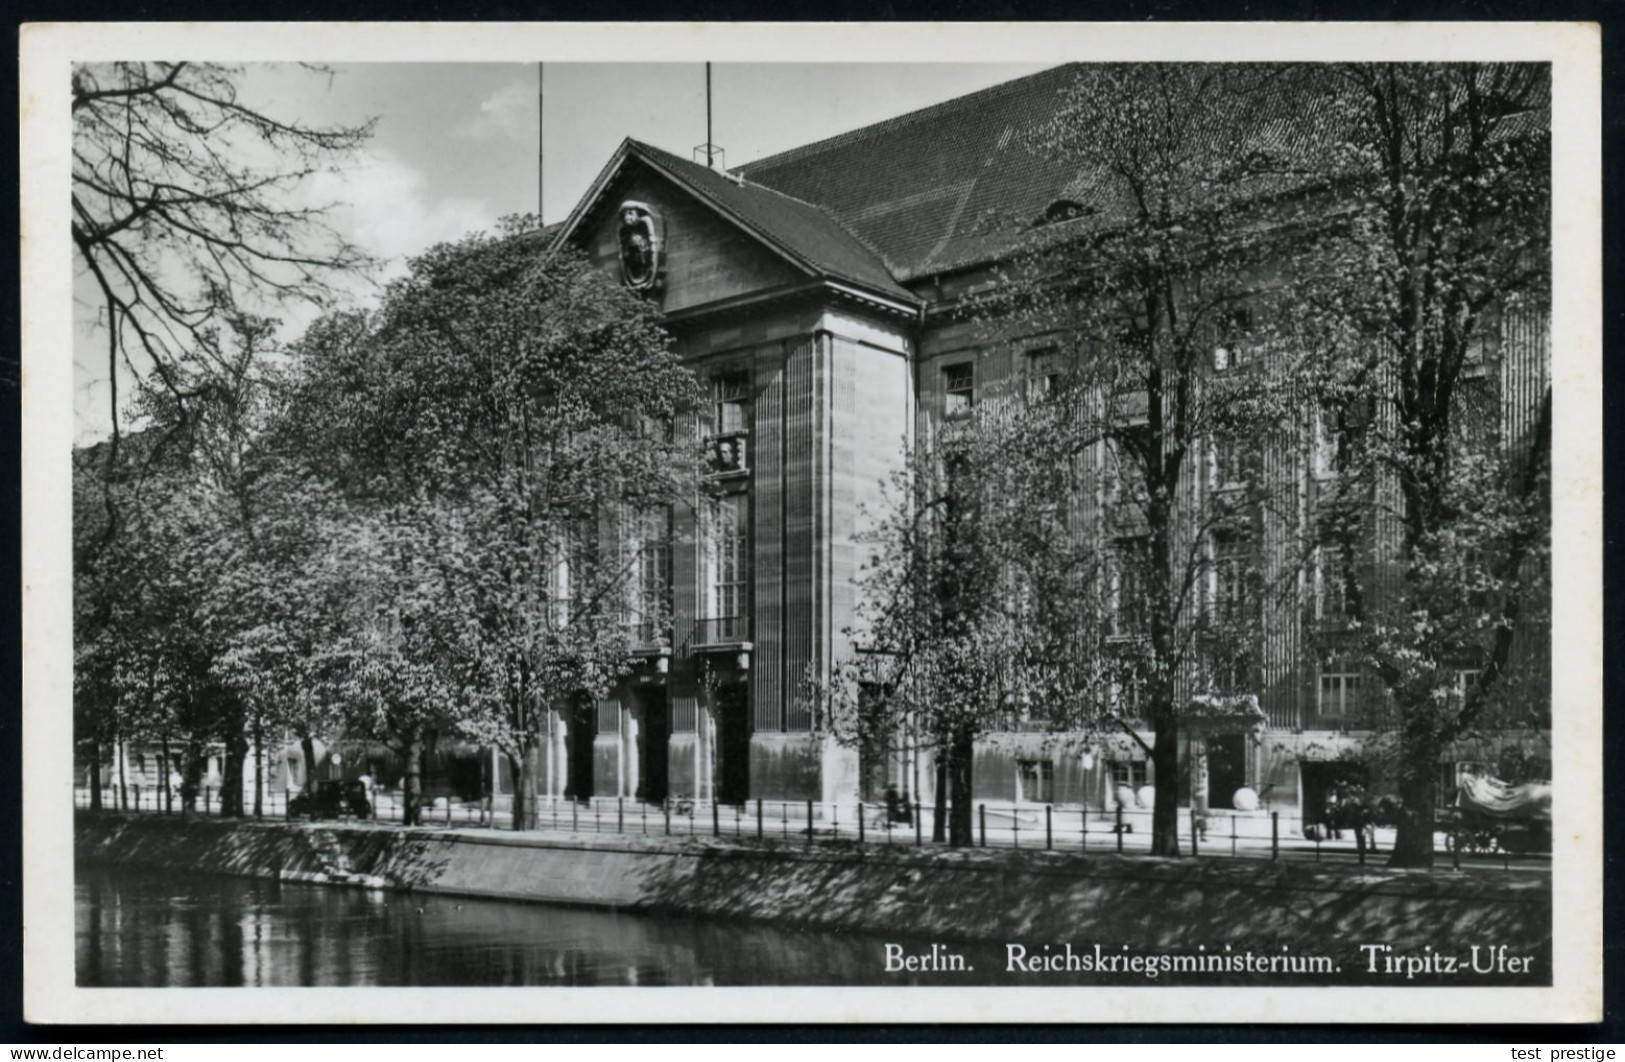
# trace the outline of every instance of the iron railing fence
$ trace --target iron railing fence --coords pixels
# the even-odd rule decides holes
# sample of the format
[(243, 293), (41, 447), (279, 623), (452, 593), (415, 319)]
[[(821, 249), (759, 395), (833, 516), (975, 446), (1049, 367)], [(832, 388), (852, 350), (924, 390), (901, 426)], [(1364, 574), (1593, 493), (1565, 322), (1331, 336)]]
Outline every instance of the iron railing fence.
[[(742, 804), (724, 804), (679, 796), (655, 803), (624, 797), (596, 797), (585, 800), (537, 798), (535, 830), (547, 832), (655, 837), (705, 837), (794, 845), (823, 844), (931, 847), (945, 844), (934, 839), (935, 812), (931, 805), (752, 800)], [(1382, 864), (1394, 842), (1393, 829), (1335, 829), (1292, 813), (1212, 811), (1203, 817), (1182, 808), (1176, 825), (1180, 852), (1200, 858), (1309, 861), (1343, 865)], [(981, 802), (972, 807), (970, 847), (1150, 856), (1152, 848), (1152, 810), (1140, 808)], [(1445, 866), (1550, 870), (1550, 853), (1513, 851), (1483, 834), (1438, 832), (1434, 840)], [(177, 793), (131, 785), (103, 787), (101, 805), (106, 812), (222, 816), (219, 793), (205, 786), (188, 809)], [(419, 827), (512, 829), (512, 813), (506, 801), (437, 798), (420, 803)], [(371, 792), (365, 816), (346, 806), (318, 816), (327, 820), (402, 825), (407, 807), (398, 790)], [(300, 796), (278, 791), (262, 794), (258, 818), (300, 819), (312, 816)], [(73, 803), (82, 810), (91, 806), (89, 789), (76, 786)], [(249, 793), (242, 804), (245, 816), (255, 818), (254, 798)]]

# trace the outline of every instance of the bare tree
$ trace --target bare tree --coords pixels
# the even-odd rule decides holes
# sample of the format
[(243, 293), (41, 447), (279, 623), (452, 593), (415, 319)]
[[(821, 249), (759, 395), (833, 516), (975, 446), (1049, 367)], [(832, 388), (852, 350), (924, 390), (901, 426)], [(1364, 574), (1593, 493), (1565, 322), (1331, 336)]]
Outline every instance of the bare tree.
[(205, 62), (117, 62), (79, 65), (72, 72), (73, 143), (71, 232), (78, 267), (93, 280), (99, 302), (98, 323), (106, 335), (106, 362), (112, 431), (107, 460), (116, 462), (120, 433), (120, 365), (182, 403), (209, 386), (211, 334), (234, 311), (267, 312), (298, 299), (324, 305), (337, 295), (336, 280), (370, 265), (368, 258), (325, 222), (328, 205), (299, 202), (300, 184), (344, 159), (369, 138), (373, 125), (318, 127), (281, 119), (239, 98), (240, 68)]

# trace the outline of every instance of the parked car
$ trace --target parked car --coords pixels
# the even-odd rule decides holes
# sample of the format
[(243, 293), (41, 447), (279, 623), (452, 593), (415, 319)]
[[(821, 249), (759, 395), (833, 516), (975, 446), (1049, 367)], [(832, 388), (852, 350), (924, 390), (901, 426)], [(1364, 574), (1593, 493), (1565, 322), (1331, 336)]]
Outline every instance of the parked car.
[(365, 784), (357, 780), (346, 781), (317, 781), (315, 788), (299, 794), (288, 802), (288, 817), (293, 818), (307, 817), (320, 818), (340, 818), (346, 813), (356, 818), (372, 818), (373, 810)]

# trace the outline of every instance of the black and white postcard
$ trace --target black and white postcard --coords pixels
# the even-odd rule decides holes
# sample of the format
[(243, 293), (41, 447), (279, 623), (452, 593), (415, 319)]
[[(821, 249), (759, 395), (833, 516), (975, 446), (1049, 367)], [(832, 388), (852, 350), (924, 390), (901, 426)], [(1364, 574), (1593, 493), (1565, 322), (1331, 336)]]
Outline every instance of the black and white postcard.
[(52, 1022), (777, 1021), (1589, 1021), (1602, 1013), (1600, 32), (1577, 24), (1185, 25), (31, 25), (22, 30), (27, 1018)]

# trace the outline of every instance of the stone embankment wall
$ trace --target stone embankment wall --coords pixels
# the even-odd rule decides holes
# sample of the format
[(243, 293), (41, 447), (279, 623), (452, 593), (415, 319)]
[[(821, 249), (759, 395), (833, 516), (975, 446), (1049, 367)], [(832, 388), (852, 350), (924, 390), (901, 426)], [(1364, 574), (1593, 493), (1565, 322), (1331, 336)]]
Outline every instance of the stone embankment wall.
[(901, 936), (1007, 941), (1089, 941), (1144, 950), (1231, 941), (1304, 950), (1331, 946), (1344, 953), (1369, 940), (1401, 951), (1486, 944), (1549, 954), (1552, 897), (1547, 877), (1517, 873), (1403, 873), (1241, 859), (1160, 860), (1095, 854), (894, 848), (823, 843), (814, 847), (658, 837), (545, 837), (481, 831), (408, 831), (389, 827), (247, 822), (81, 813), (76, 824), (76, 855), (81, 861), (351, 884), (416, 891), (744, 920)]

